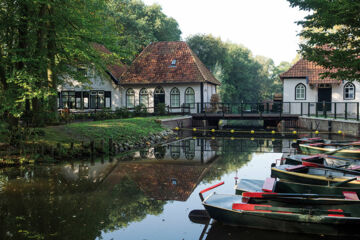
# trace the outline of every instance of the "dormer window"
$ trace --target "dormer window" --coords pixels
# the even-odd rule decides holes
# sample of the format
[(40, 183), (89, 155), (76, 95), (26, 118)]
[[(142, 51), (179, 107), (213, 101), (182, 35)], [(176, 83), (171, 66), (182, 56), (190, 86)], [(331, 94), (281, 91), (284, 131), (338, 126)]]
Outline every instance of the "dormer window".
[(174, 60), (171, 61), (171, 63), (170, 67), (176, 67), (176, 62), (178, 61), (174, 59)]

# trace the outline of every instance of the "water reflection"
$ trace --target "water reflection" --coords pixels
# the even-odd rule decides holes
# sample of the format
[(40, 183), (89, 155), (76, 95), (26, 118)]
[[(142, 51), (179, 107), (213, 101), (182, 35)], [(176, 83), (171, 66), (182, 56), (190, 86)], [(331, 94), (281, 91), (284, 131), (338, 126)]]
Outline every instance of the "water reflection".
[[(125, 237), (125, 239), (138, 239), (136, 234), (143, 233), (140, 239), (151, 239), (151, 234), (157, 236), (158, 232), (153, 229), (144, 230), (144, 223), (148, 226), (157, 221), (164, 225), (161, 236), (174, 235), (173, 229), (180, 235), (185, 233), (179, 230), (179, 224), (190, 234), (190, 239), (196, 238), (203, 227), (198, 225), (194, 226), (188, 221), (186, 211), (200, 205), (196, 190), (198, 186), (204, 187), (246, 166), (254, 157), (254, 153), (259, 156), (263, 153), (279, 151), (290, 146), (291, 140), (262, 139), (258, 140), (223, 138), (189, 138), (164, 145), (135, 152), (126, 156), (105, 161), (100, 159), (94, 162), (75, 162), (58, 165), (39, 165), (0, 169), (0, 239), (93, 239), (102, 238), (107, 239)], [(169, 221), (163, 219), (173, 219), (173, 224)], [(233, 182), (229, 182), (231, 191)], [(168, 239), (164, 237), (156, 239)]]
[(220, 223), (214, 221), (211, 225), (204, 225), (204, 228), (198, 240), (232, 240), (247, 239), (251, 239), (274, 240), (272, 239), (281, 240), (290, 240), (288, 239), (297, 240), (316, 240), (321, 239), (334, 240), (340, 238), (325, 236), (321, 234), (317, 235), (295, 234), (264, 230), (227, 226)]

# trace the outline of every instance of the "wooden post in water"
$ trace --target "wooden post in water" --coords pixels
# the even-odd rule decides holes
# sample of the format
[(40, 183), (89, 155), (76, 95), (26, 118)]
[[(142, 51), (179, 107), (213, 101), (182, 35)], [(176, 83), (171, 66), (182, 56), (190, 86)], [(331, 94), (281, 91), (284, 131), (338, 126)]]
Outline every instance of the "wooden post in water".
[(111, 138), (109, 138), (109, 144), (108, 142), (109, 146), (109, 154), (111, 155), (112, 154), (113, 146), (113, 139)]
[(59, 143), (58, 142), (56, 148), (58, 156), (62, 155), (60, 154), (61, 152), (61, 144)]
[(95, 155), (94, 154), (94, 144), (95, 146), (94, 141), (95, 140), (91, 140), (90, 142), (90, 146), (91, 156)]
[(104, 145), (104, 139), (101, 139), (100, 141), (100, 145), (101, 153), (104, 153), (105, 152), (104, 148), (105, 150)]

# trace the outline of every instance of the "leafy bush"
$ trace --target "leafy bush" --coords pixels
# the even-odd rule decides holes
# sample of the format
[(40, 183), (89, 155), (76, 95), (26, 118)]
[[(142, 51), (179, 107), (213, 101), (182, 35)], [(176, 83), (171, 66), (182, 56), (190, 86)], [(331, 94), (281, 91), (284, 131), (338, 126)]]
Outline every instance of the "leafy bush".
[(166, 105), (164, 103), (161, 103), (157, 104), (157, 105), (154, 110), (155, 115), (165, 115), (167, 111), (166, 110)]
[(118, 118), (127, 118), (131, 116), (131, 112), (125, 107), (121, 107), (123, 108), (116, 108), (115, 112), (115, 116)]
[(134, 115), (137, 116), (146, 116), (147, 112), (147, 109), (145, 105), (144, 104), (140, 104), (140, 105), (135, 106), (134, 111)]

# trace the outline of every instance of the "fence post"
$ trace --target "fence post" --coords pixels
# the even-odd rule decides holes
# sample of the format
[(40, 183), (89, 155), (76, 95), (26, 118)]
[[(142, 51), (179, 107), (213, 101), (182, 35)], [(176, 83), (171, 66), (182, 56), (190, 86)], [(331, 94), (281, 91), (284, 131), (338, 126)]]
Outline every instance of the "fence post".
[(345, 104), (345, 120), (347, 120), (347, 101)]
[(301, 101), (300, 105), (301, 103), (301, 111), (300, 115), (302, 116), (303, 114), (303, 103)]
[(337, 104), (335, 101), (334, 106), (334, 119), (338, 118), (337, 117)]
[(310, 112), (311, 108), (310, 110), (311, 106), (309, 105), (311, 105), (309, 101), (308, 106), (308, 117), (310, 117)]
[(359, 121), (359, 102), (357, 102), (357, 121)]
[(242, 118), (243, 116), (243, 102), (241, 102), (240, 105), (240, 112)]
[(318, 117), (318, 104), (320, 103), (316, 102), (315, 104), (316, 108), (315, 106), (316, 117)]

